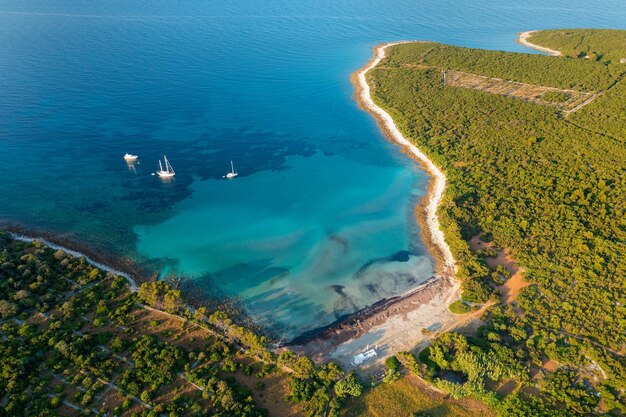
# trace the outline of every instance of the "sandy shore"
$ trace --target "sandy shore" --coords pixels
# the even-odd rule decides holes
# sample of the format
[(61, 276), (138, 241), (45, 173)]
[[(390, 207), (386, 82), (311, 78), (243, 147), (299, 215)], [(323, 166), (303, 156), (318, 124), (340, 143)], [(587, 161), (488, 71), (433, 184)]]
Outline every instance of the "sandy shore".
[(518, 34), (517, 42), (527, 47), (541, 51), (553, 56), (561, 56), (561, 52), (559, 51), (531, 43), (528, 39), (533, 33), (538, 32), (536, 30), (530, 31), (522, 32)]
[(95, 267), (116, 275), (124, 277), (128, 282), (131, 291), (137, 292), (139, 288), (136, 279), (129, 274), (118, 270), (102, 263), (95, 261), (85, 254), (51, 242), (44, 238), (28, 236), (13, 232), (8, 232), (12, 238), (19, 241), (28, 242), (38, 241), (51, 248), (57, 250), (61, 250), (75, 257), (84, 257), (88, 263)]
[[(435, 250), (434, 256), (439, 261), (437, 266), (438, 272), (447, 275), (453, 275), (456, 269), (455, 261), (442, 232), (436, 212), (443, 195), (446, 183), (446, 176), (431, 160), (412, 143), (404, 137), (395, 124), (391, 116), (373, 102), (369, 85), (366, 80), (366, 74), (384, 59), (386, 48), (402, 42), (396, 42), (377, 46), (374, 51), (374, 58), (364, 67), (358, 71), (353, 79), (356, 90), (356, 98), (360, 105), (374, 117), (387, 137), (401, 146), (407, 154), (415, 159), (422, 165), (432, 178), (427, 195), (421, 203), (417, 213), (421, 221), (426, 240), (430, 243), (430, 247)], [(419, 216), (421, 210), (424, 216)]]
[[(413, 349), (422, 344), (440, 330), (453, 328), (469, 318), (464, 316), (454, 315), (448, 310), (448, 305), (460, 297), (460, 284), (455, 278), (456, 266), (454, 258), (446, 242), (437, 217), (437, 208), (442, 199), (447, 177), (427, 156), (401, 134), (390, 115), (373, 102), (366, 78), (367, 73), (385, 58), (385, 49), (400, 42), (377, 46), (374, 50), (374, 56), (367, 65), (355, 73), (352, 78), (356, 91), (355, 96), (360, 106), (374, 116), (386, 137), (399, 145), (427, 171), (432, 179), (427, 195), (416, 209), (416, 216), (421, 226), (425, 241), (436, 261), (436, 275), (424, 285), (383, 305), (376, 305), (357, 314), (337, 326), (328, 329), (317, 337), (292, 349), (306, 353), (317, 360), (332, 359), (349, 369), (354, 367), (350, 363), (354, 355), (368, 348), (376, 347), (379, 357), (365, 364), (366, 369), (376, 369), (388, 355)], [(426, 334), (422, 333), (424, 329), (430, 330)]]
[[(375, 310), (364, 316), (357, 313), (339, 326), (331, 328), (303, 345), (290, 346), (293, 350), (305, 353), (317, 362), (332, 360), (341, 364), (344, 369), (355, 369), (351, 362), (354, 355), (369, 348), (375, 348), (379, 356), (376, 360), (372, 360), (362, 366), (362, 370), (369, 370), (378, 368), (387, 356), (402, 351), (412, 350), (438, 331), (454, 326), (460, 317), (453, 314), (448, 310), (448, 305), (459, 298), (459, 284), (452, 278), (444, 278), (438, 277), (405, 296), (384, 304), (383, 308)], [(428, 329), (434, 333), (428, 335), (422, 334), (422, 329)]]

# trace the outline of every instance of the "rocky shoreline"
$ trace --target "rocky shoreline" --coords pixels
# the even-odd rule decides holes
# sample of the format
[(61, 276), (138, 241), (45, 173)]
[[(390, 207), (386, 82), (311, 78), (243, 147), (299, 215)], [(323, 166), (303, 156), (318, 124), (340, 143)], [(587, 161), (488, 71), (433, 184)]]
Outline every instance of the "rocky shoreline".
[(399, 310), (403, 310), (406, 305), (412, 304), (419, 295), (428, 289), (440, 285), (439, 281), (440, 277), (433, 276), (418, 287), (403, 295), (393, 297), (385, 298), (377, 302), (372, 305), (342, 317), (330, 324), (304, 333), (300, 335), (288, 342), (283, 344), (285, 346), (294, 346), (305, 345), (314, 341), (333, 339), (336, 343), (341, 343), (351, 339), (359, 337), (367, 332), (368, 330), (384, 321), (383, 319), (389, 316), (392, 309)]

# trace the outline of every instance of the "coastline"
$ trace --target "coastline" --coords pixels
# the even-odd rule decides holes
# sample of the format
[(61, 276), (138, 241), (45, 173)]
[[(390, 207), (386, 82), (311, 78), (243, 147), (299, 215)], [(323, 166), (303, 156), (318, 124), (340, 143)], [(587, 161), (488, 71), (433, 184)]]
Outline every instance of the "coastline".
[(379, 354), (377, 359), (367, 366), (378, 366), (387, 355), (414, 348), (429, 337), (420, 333), (424, 328), (434, 332), (452, 326), (463, 320), (464, 316), (456, 316), (449, 311), (448, 305), (460, 296), (460, 284), (456, 278), (456, 263), (442, 231), (437, 215), (437, 208), (442, 200), (447, 180), (445, 174), (416, 146), (404, 137), (389, 114), (373, 102), (370, 89), (366, 79), (367, 72), (378, 65), (385, 56), (385, 48), (405, 42), (395, 42), (375, 46), (374, 56), (367, 64), (352, 75), (351, 80), (354, 86), (357, 104), (374, 117), (385, 137), (401, 147), (403, 152), (420, 164), (431, 178), (427, 193), (415, 208), (416, 219), (420, 225), (424, 241), (435, 262), (435, 274), (424, 283), (400, 296), (381, 300), (373, 305), (338, 320), (330, 325), (301, 336), (287, 344), (295, 350), (305, 353), (317, 361), (332, 358), (347, 368), (352, 368), (351, 360), (353, 355), (375, 345)]
[(35, 241), (40, 242), (51, 249), (63, 251), (74, 257), (82, 257), (91, 265), (112, 274), (124, 277), (128, 281), (130, 290), (136, 293), (139, 289), (138, 284), (139, 280), (129, 273), (120, 270), (116, 268), (95, 260), (80, 251), (68, 248), (68, 247), (52, 242), (46, 238), (42, 237), (35, 237), (12, 231), (6, 231), (14, 240), (31, 243)]
[(360, 107), (372, 115), (377, 122), (384, 135), (393, 142), (401, 146), (404, 152), (415, 160), (424, 168), (431, 178), (427, 192), (421, 202), (416, 206), (415, 213), (422, 230), (423, 237), (435, 260), (437, 273), (443, 276), (453, 278), (456, 272), (456, 263), (450, 249), (447, 244), (437, 216), (437, 208), (442, 200), (447, 180), (445, 175), (419, 148), (404, 137), (389, 114), (373, 102), (371, 95), (371, 91), (366, 79), (366, 74), (380, 63), (385, 56), (385, 49), (391, 46), (411, 42), (407, 41), (377, 45), (374, 49), (374, 57), (362, 68), (355, 72), (351, 78), (355, 89), (355, 98)]
[[(82, 257), (93, 266), (113, 274), (124, 277), (129, 284), (129, 290), (137, 292), (141, 283), (150, 282), (160, 279), (157, 273), (153, 273), (138, 266), (130, 259), (100, 252), (85, 244), (75, 239), (70, 239), (37, 230), (30, 230), (15, 224), (1, 223), (0, 232), (5, 232), (13, 239), (25, 242), (37, 241), (54, 250), (61, 250), (75, 257)], [(251, 319), (243, 309), (235, 297), (229, 297), (219, 293), (210, 294), (203, 288), (197, 286), (193, 281), (183, 276), (169, 281), (185, 293), (186, 303), (194, 309), (202, 306), (212, 309), (226, 311), (232, 319), (241, 324), (259, 331), (259, 327)]]
[[(452, 254), (446, 243), (437, 217), (436, 210), (442, 199), (446, 183), (446, 178), (442, 171), (414, 145), (404, 137), (396, 126), (391, 116), (373, 102), (365, 76), (369, 70), (375, 67), (385, 56), (385, 48), (401, 43), (395, 42), (374, 47), (374, 56), (365, 66), (354, 73), (351, 78), (355, 88), (355, 97), (360, 107), (372, 114), (386, 137), (401, 146), (402, 150), (419, 163), (427, 172), (431, 178), (426, 194), (415, 208), (416, 219), (420, 225), (424, 241), (435, 262), (435, 274), (423, 283), (401, 295), (380, 300), (372, 305), (343, 317), (332, 323), (296, 337), (285, 345), (302, 348), (324, 344), (329, 352), (344, 345), (359, 341), (374, 330), (393, 335), (405, 334), (410, 330), (414, 330), (417, 337), (413, 341), (419, 339), (419, 330), (429, 319), (433, 324), (437, 324), (435, 317), (446, 316), (444, 321), (449, 321), (447, 304), (460, 296), (460, 284), (455, 278), (456, 264)], [(4, 225), (3, 229), (19, 240), (28, 241), (38, 240), (54, 249), (61, 249), (75, 256), (82, 256), (94, 266), (126, 278), (135, 292), (138, 288), (138, 283), (154, 279), (147, 277), (145, 271), (132, 271), (132, 266), (117, 258), (105, 258), (102, 254), (83, 246), (72, 240), (25, 230), (17, 226)], [(396, 315), (403, 322), (399, 328), (398, 323), (391, 323)], [(436, 296), (438, 303), (431, 303)]]
[[(452, 289), (449, 302), (445, 303), (446, 308), (452, 298), (457, 297), (455, 284), (449, 279), (444, 279), (434, 275), (417, 287), (401, 295), (382, 299), (372, 305), (342, 317), (334, 322), (299, 335), (289, 342), (276, 344), (277, 349), (284, 346), (298, 348), (318, 346), (322, 344), (326, 347), (324, 351), (329, 353), (342, 344), (358, 339), (376, 327), (381, 327), (387, 319), (396, 315), (403, 316), (416, 310), (435, 293), (448, 294), (448, 289)], [(54, 250), (61, 250), (74, 257), (83, 257), (90, 265), (116, 275), (124, 277), (128, 282), (130, 291), (137, 292), (141, 283), (152, 280), (146, 278), (146, 275), (129, 272), (129, 268), (113, 258), (103, 259), (102, 255), (95, 252), (73, 240), (67, 240), (37, 232), (29, 232), (17, 226), (5, 226), (1, 229), (13, 239), (24, 242), (30, 242), (37, 241)], [(257, 331), (262, 331), (243, 313), (235, 300), (228, 300), (222, 299), (218, 307), (226, 310), (247, 326), (255, 327)], [(189, 305), (195, 307), (206, 305), (208, 301), (201, 296), (189, 298)]]
[(354, 338), (360, 337), (376, 324), (380, 324), (380, 313), (385, 316), (391, 308), (396, 308), (408, 300), (413, 298), (422, 291), (439, 283), (439, 279), (435, 275), (431, 277), (405, 294), (382, 299), (369, 306), (343, 316), (328, 325), (316, 328), (299, 335), (288, 342), (281, 344), (281, 346), (302, 346), (314, 341), (334, 339), (335, 344), (339, 344)]
[(539, 51), (544, 52), (552, 56), (562, 56), (561, 52), (556, 50), (541, 46), (530, 42), (528, 39), (533, 33), (537, 32), (537, 30), (527, 31), (518, 33), (516, 41), (522, 45)]

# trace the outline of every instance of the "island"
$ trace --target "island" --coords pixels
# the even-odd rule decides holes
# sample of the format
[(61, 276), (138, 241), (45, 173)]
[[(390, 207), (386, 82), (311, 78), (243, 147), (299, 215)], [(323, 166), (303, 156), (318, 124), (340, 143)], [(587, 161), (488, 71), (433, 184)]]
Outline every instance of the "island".
[(410, 293), (363, 311), (315, 337), (287, 347), (265, 338), (251, 322), (227, 310), (192, 304), (174, 282), (142, 280), (50, 243), (0, 232), (0, 415), (15, 416), (306, 416), (310, 417), (447, 416), (577, 416), (626, 414), (626, 128), (626, 30), (564, 29), (522, 32), (517, 41), (549, 55), (472, 49), (430, 42), (400, 42), (376, 46), (373, 59), (353, 76), (358, 103), (375, 117), (384, 133), (432, 175), (430, 190), (415, 211), (438, 270), (434, 280)]

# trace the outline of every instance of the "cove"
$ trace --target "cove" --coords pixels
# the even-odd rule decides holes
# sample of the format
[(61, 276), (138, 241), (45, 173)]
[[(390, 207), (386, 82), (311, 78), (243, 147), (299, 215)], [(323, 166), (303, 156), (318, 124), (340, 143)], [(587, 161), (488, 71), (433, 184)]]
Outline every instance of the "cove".
[[(535, 28), (624, 26), (626, 13), (617, 0), (595, 4), (578, 0), (550, 6), (541, 1), (515, 2), (468, 1), (459, 3), (415, 1), (277, 1), (266, 4), (247, 0), (166, 2), (115, 1), (86, 4), (68, 1), (0, 1), (0, 169), (1, 221), (75, 241), (105, 254), (127, 257), (150, 272), (183, 274), (208, 291), (236, 296), (254, 320), (280, 338), (289, 339), (384, 298), (404, 293), (430, 277), (434, 269), (414, 217), (414, 208), (428, 186), (428, 178), (415, 163), (382, 137), (373, 119), (355, 105), (349, 75), (367, 62), (375, 44), (406, 39), (423, 39), (465, 46), (530, 52), (514, 42), (516, 32)], [(165, 153), (178, 173), (168, 184), (151, 175)], [(122, 160), (125, 151), (139, 155), (139, 163), (131, 170)], [(222, 179), (233, 159), (240, 175), (230, 182)]]

